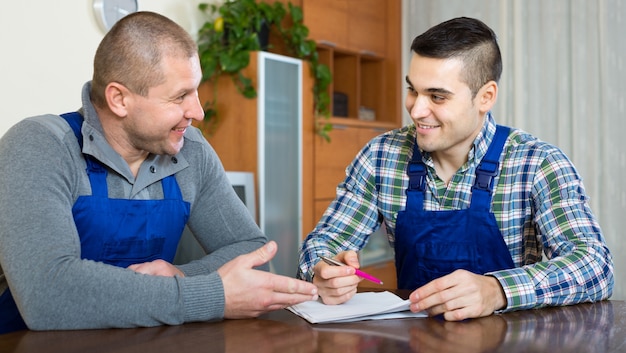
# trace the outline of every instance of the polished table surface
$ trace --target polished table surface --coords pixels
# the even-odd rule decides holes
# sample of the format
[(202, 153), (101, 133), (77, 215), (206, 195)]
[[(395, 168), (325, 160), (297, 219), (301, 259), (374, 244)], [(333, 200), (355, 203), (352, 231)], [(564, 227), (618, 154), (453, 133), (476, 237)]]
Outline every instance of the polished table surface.
[(459, 322), (447, 322), (439, 318), (422, 318), (366, 321), (336, 324), (311, 324), (286, 310), (282, 310), (266, 314), (257, 319), (237, 320), (149, 328), (35, 332), (27, 330), (0, 335), (0, 352), (65, 352), (140, 352), (144, 353), (163, 352), (250, 352), (255, 353), (278, 352), (324, 352), (335, 353), (358, 352), (464, 352), (551, 352), (626, 352), (626, 301), (605, 301), (599, 303), (513, 312)]

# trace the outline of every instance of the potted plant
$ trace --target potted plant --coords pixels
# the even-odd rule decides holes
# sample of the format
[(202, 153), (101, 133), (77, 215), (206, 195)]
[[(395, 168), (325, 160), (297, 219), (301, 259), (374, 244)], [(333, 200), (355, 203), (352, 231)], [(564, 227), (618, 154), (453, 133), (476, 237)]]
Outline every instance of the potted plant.
[[(240, 93), (247, 98), (256, 98), (256, 92), (251, 79), (242, 75), (241, 70), (248, 66), (251, 52), (265, 49), (266, 41), (259, 39), (270, 31), (279, 35), (282, 39), (289, 54), (309, 62), (314, 80), (313, 92), (316, 116), (330, 117), (329, 106), (330, 100), (327, 89), (332, 77), (329, 68), (319, 62), (315, 41), (308, 39), (308, 29), (303, 23), (303, 16), (301, 8), (290, 3), (286, 8), (280, 1), (270, 4), (253, 0), (231, 0), (220, 5), (201, 3), (198, 8), (213, 20), (207, 20), (199, 30), (197, 40), (201, 65), (203, 72), (203, 81), (213, 83), (213, 98), (204, 105), (206, 123), (213, 126), (217, 115), (216, 107), (217, 95), (217, 78), (223, 75), (229, 75)], [(317, 133), (327, 139), (332, 125), (328, 123), (317, 126)]]

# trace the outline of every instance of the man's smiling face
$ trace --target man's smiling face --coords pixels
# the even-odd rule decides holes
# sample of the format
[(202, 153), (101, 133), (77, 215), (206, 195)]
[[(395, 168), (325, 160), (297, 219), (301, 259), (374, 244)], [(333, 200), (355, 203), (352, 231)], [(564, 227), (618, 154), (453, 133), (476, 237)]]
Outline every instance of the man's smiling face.
[(447, 155), (452, 156), (467, 155), (475, 138), (481, 129), (483, 124), (486, 111), (481, 111), (481, 105), (474, 103), (479, 100), (480, 92), (473, 100), (471, 91), (467, 83), (461, 80), (464, 63), (458, 58), (440, 59), (424, 57), (414, 53), (412, 57), (406, 79), (408, 87), (405, 105), (416, 127), (418, 145), (422, 149), (434, 155)]

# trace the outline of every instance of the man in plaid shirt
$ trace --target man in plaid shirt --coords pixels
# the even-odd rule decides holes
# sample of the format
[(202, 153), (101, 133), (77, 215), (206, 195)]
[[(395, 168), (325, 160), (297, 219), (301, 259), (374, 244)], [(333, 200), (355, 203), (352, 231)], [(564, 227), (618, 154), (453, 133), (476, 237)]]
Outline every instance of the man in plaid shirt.
[[(320, 296), (326, 304), (338, 304), (351, 299), (361, 279), (354, 274), (359, 265), (357, 252), (365, 246), (369, 236), (384, 222), (390, 243), (394, 247), (399, 288), (410, 289), (411, 311), (427, 310), (432, 316), (441, 314), (449, 321), (489, 315), (497, 311), (507, 311), (602, 300), (611, 296), (614, 282), (612, 258), (597, 221), (590, 208), (581, 178), (572, 163), (561, 150), (520, 130), (497, 125), (490, 111), (496, 101), (502, 61), (495, 33), (481, 21), (469, 18), (457, 18), (438, 24), (414, 39), (411, 48), (413, 53), (406, 81), (408, 90), (405, 104), (414, 124), (378, 136), (365, 145), (345, 172), (347, 176), (337, 189), (337, 195), (314, 230), (309, 235), (302, 246), (298, 276), (317, 285)], [(328, 266), (319, 256), (332, 256), (350, 266)]]

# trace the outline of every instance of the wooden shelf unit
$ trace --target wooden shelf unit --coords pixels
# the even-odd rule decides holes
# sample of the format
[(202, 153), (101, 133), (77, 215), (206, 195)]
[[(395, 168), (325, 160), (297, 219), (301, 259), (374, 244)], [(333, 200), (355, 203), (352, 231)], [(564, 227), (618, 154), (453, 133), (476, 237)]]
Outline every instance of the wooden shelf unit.
[[(332, 116), (328, 121), (333, 125), (329, 142), (320, 137), (314, 138), (314, 196), (313, 219), (319, 220), (325, 208), (335, 196), (335, 188), (345, 177), (345, 169), (364, 145), (373, 137), (402, 125), (402, 103), (401, 90), (403, 83), (401, 69), (401, 0), (302, 0), (302, 5), (305, 23), (309, 28), (309, 34), (316, 42), (320, 62), (328, 66), (332, 74), (333, 80), (327, 91), (332, 98), (332, 92), (341, 92), (347, 95), (348, 101), (347, 117)], [(372, 121), (359, 119), (359, 109), (362, 106), (372, 109), (376, 118)]]
[[(387, 97), (382, 92), (384, 87), (387, 87), (385, 64), (385, 58), (344, 49), (340, 49), (323, 44), (318, 44), (317, 50), (321, 62), (330, 68), (332, 75), (332, 82), (328, 89), (328, 93), (331, 98), (331, 113), (335, 102), (332, 102), (333, 92), (339, 92), (345, 94), (348, 99), (347, 117), (341, 117), (355, 120), (359, 120), (359, 110), (360, 106), (372, 109), (376, 117), (375, 122), (388, 122), (392, 124), (397, 124), (397, 116), (388, 114), (391, 102), (387, 102)], [(371, 121), (361, 120), (366, 125)]]

